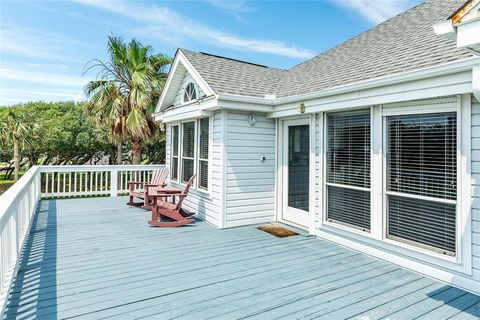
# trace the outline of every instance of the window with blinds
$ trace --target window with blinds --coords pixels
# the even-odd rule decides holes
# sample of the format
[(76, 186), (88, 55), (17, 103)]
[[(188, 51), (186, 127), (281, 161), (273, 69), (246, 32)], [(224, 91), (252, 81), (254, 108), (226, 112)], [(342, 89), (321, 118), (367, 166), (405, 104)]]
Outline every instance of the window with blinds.
[(449, 255), (455, 255), (456, 249), (456, 231), (457, 169), (457, 117), (455, 112), (414, 115), (407, 115), (389, 116), (386, 121), (387, 125), (386, 188), (387, 200), (387, 237), (424, 247)]
[(171, 146), (172, 153), (171, 160), (171, 179), (177, 181), (178, 179), (178, 166), (179, 158), (178, 160), (179, 152), (179, 127), (177, 124), (176, 126), (172, 126), (171, 131), (172, 132), (171, 141), (172, 145)]
[(370, 109), (332, 113), (327, 115), (327, 159), (326, 163), (327, 209), (327, 220), (357, 228), (366, 231), (370, 231), (370, 139)]
[(199, 172), (199, 177), (198, 186), (203, 189), (208, 189), (208, 165), (209, 143), (209, 118), (204, 118), (199, 120), (199, 156), (198, 160)]
[(195, 141), (195, 121), (183, 123), (182, 128), (182, 133), (183, 137), (182, 142), (182, 182), (187, 182), (194, 173)]

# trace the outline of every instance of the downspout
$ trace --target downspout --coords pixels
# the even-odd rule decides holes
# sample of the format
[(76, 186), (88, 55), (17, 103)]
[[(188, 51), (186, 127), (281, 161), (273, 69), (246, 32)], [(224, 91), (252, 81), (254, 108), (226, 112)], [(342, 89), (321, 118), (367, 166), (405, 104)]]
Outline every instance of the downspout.
[(480, 65), (477, 65), (473, 67), (472, 72), (472, 88), (473, 94), (476, 99), (476, 100), (480, 102)]

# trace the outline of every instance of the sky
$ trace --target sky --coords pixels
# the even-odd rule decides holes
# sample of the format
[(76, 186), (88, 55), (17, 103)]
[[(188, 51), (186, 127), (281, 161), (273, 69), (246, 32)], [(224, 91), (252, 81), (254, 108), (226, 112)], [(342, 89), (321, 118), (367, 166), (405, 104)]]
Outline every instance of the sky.
[(84, 100), (83, 89), (85, 84), (96, 76), (95, 71), (82, 75), (86, 63), (92, 59), (108, 60), (106, 45), (108, 35), (121, 35), (127, 41), (134, 37), (143, 44), (152, 46), (155, 53), (163, 53), (173, 57), (177, 47), (239, 59), (278, 68), (287, 69), (339, 44), (385, 20), (421, 2), (421, 0), (343, 0), (287, 1), (204, 0), (190, 1), (118, 1), (86, 0), (58, 1), (18, 1), (0, 0), (0, 106), (41, 100), (45, 101)]

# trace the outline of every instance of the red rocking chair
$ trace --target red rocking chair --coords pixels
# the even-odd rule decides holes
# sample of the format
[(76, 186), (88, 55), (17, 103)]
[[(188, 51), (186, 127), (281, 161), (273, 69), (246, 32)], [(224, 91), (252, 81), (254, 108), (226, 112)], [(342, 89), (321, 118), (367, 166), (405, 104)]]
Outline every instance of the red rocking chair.
[[(151, 210), (150, 202), (154, 199), (151, 197), (159, 188), (167, 186), (165, 182), (169, 172), (167, 168), (161, 168), (163, 169), (156, 170), (153, 175), (150, 183), (146, 182), (128, 182), (127, 185), (129, 189), (129, 202), (127, 202), (127, 205), (135, 206), (140, 207), (141, 205), (144, 209)], [(138, 198), (144, 201), (142, 202), (134, 202), (134, 198)], [(134, 187), (142, 186), (142, 189), (138, 190)]]
[[(193, 222), (193, 219), (187, 219), (194, 214), (183, 211), (181, 206), (183, 201), (186, 197), (196, 175), (193, 175), (189, 180), (183, 191), (180, 193), (162, 193), (161, 189), (157, 191), (157, 194), (152, 195), (153, 199), (152, 218), (148, 223), (149, 224), (156, 227), (178, 227)], [(162, 218), (168, 218), (173, 221), (162, 221)], [(174, 198), (172, 202), (166, 201), (170, 197)], [(175, 204), (175, 197), (178, 197), (178, 199)]]

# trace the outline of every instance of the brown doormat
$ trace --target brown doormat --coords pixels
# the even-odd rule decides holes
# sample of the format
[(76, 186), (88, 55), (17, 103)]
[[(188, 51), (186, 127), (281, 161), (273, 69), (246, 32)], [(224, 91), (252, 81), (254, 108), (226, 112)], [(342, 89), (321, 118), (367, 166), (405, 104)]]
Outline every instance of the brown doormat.
[(299, 234), (292, 231), (278, 225), (273, 224), (271, 225), (267, 225), (256, 227), (260, 230), (271, 234), (275, 236), (280, 238), (294, 236), (298, 235)]

